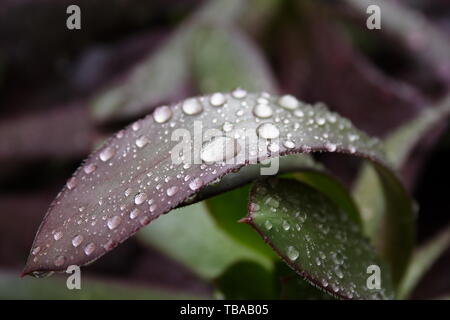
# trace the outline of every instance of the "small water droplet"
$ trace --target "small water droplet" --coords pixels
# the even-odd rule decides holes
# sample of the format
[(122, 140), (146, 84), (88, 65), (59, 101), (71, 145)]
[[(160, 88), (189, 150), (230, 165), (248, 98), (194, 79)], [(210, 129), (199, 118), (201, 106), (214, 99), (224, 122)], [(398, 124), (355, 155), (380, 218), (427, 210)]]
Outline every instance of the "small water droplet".
[(202, 179), (200, 178), (196, 178), (189, 183), (189, 188), (194, 191), (198, 190), (199, 189), (202, 187), (204, 183)]
[(35, 247), (32, 251), (32, 254), (35, 255), (36, 255), (41, 251), (41, 247), (39, 246)]
[(257, 133), (261, 138), (268, 139), (273, 139), (278, 138), (280, 133), (277, 127), (272, 123), (263, 123), (265, 124), (261, 124), (257, 129)]
[(288, 149), (293, 149), (295, 147), (295, 143), (294, 142), (290, 140), (286, 140), (285, 142), (284, 140), (283, 146)]
[(84, 238), (82, 235), (79, 235), (75, 236), (72, 240), (72, 245), (75, 247), (77, 247), (83, 242)]
[(60, 231), (56, 232), (53, 234), (53, 236), (56, 241), (61, 239), (63, 237), (63, 233)]
[(75, 188), (77, 184), (77, 181), (75, 177), (73, 177), (69, 179), (66, 184), (68, 189), (71, 190)]
[(271, 222), (268, 220), (265, 221), (265, 226), (267, 230), (271, 230), (273, 226)]
[(168, 121), (172, 116), (172, 110), (167, 106), (163, 106), (156, 108), (153, 114), (153, 119), (158, 123), (164, 123)]
[(59, 256), (55, 259), (54, 263), (56, 267), (57, 266), (58, 267), (63, 265), (65, 261), (65, 257), (63, 256)]
[(132, 125), (132, 129), (133, 131), (137, 131), (139, 130), (141, 126), (139, 122), (137, 121), (138, 122), (134, 122)]
[(229, 122), (225, 122), (222, 127), (222, 130), (225, 132), (230, 132), (234, 128), (233, 124)]
[(282, 225), (283, 229), (286, 231), (290, 230), (290, 224), (285, 220), (283, 220)]
[(83, 169), (86, 174), (89, 174), (93, 172), (97, 169), (97, 166), (94, 164), (93, 163), (85, 165)]
[(108, 220), (107, 225), (110, 230), (114, 230), (115, 229), (120, 225), (121, 221), (121, 217), (119, 216), (114, 216)]
[(210, 103), (212, 106), (219, 107), (223, 105), (226, 101), (226, 100), (225, 96), (221, 93), (214, 93), (210, 98)]
[(107, 147), (100, 153), (99, 157), (101, 161), (105, 162), (111, 159), (115, 154), (115, 149), (111, 147)]
[(287, 255), (290, 260), (293, 261), (297, 260), (299, 256), (299, 251), (298, 253), (297, 249), (292, 246), (288, 246), (287, 251)]
[(327, 142), (325, 145), (326, 149), (330, 152), (332, 152), (336, 151), (337, 147), (336, 144), (330, 143), (332, 142)]
[(166, 191), (166, 194), (170, 197), (174, 195), (178, 192), (178, 187), (176, 186), (171, 186), (173, 187), (169, 187)]
[(130, 219), (134, 219), (140, 215), (141, 213), (140, 209), (136, 208), (133, 208), (131, 211), (129, 217), (130, 215)]
[(87, 256), (91, 255), (95, 250), (95, 244), (91, 242), (90, 244), (89, 242), (89, 244), (85, 246), (84, 251)]
[(195, 115), (200, 113), (203, 111), (203, 107), (199, 101), (195, 98), (192, 98), (185, 100), (182, 105), (182, 109), (185, 114), (190, 115)]
[(269, 105), (265, 104), (257, 104), (253, 109), (253, 113), (256, 117), (261, 118), (270, 118), (273, 114), (272, 108)]
[(280, 106), (281, 106), (286, 109), (291, 110), (295, 109), (299, 106), (299, 102), (294, 96), (290, 95), (282, 95), (284, 96), (280, 97), (279, 102)]
[(237, 99), (241, 99), (247, 96), (247, 91), (241, 88), (239, 88), (235, 89), (232, 93), (232, 96)]
[(141, 136), (137, 139), (136, 139), (135, 143), (137, 147), (141, 148), (148, 144), (149, 143), (149, 139), (145, 136), (143, 135)]
[(144, 203), (147, 198), (147, 195), (144, 193), (140, 193), (135, 196), (134, 201), (136, 205), (140, 205), (140, 204)]

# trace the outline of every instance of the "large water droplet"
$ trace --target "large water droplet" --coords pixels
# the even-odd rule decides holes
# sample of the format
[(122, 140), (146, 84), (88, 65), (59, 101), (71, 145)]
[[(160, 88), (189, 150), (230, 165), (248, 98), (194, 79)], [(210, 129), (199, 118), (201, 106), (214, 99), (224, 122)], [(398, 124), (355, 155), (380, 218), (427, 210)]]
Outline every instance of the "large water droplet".
[(140, 204), (144, 203), (147, 198), (147, 195), (144, 193), (140, 193), (135, 196), (134, 201), (136, 205), (140, 205)]
[(178, 187), (176, 186), (171, 186), (173, 187), (169, 187), (166, 191), (166, 194), (170, 197), (174, 195), (178, 192)]
[(121, 217), (119, 216), (115, 216), (111, 218), (110, 218), (107, 223), (108, 228), (111, 230), (115, 229), (120, 225), (121, 221)]
[(235, 89), (232, 93), (232, 96), (237, 99), (241, 99), (247, 96), (247, 91), (243, 89), (239, 88)]
[(79, 235), (75, 236), (72, 240), (72, 245), (75, 247), (77, 247), (83, 242), (84, 238), (82, 235)]
[(86, 174), (89, 174), (93, 172), (97, 169), (97, 166), (94, 164), (93, 163), (85, 165), (83, 169)]
[(256, 117), (261, 118), (270, 118), (273, 114), (272, 108), (269, 105), (265, 104), (257, 104), (253, 109), (253, 113)]
[(101, 161), (105, 162), (111, 159), (115, 154), (115, 149), (111, 147), (107, 147), (100, 153), (99, 157)]
[(136, 139), (135, 143), (137, 147), (141, 148), (148, 144), (149, 143), (149, 139), (145, 136), (143, 135), (141, 136), (137, 139)]
[(287, 255), (290, 260), (293, 261), (297, 260), (299, 256), (299, 251), (298, 253), (297, 249), (292, 246), (288, 246), (287, 251)]
[(195, 115), (201, 113), (203, 109), (203, 107), (199, 101), (195, 98), (191, 98), (184, 101), (182, 107), (183, 112), (188, 115)]
[(214, 93), (210, 98), (210, 103), (212, 106), (219, 107), (223, 105), (226, 101), (226, 100), (225, 96), (221, 93)]
[(136, 208), (135, 208), (131, 210), (130, 215), (129, 215), (131, 219), (134, 219), (139, 216), (141, 212), (140, 209)]
[(89, 242), (89, 244), (85, 246), (84, 251), (87, 256), (91, 255), (95, 250), (95, 244), (91, 242), (90, 244)]
[(66, 184), (68, 189), (71, 190), (75, 188), (77, 184), (77, 181), (75, 177), (73, 177), (69, 179)]
[(55, 240), (59, 240), (63, 237), (63, 233), (60, 231), (56, 232), (53, 234), (53, 236)]
[(234, 157), (240, 152), (240, 145), (236, 139), (229, 137), (225, 136), (221, 136), (215, 138), (203, 146), (201, 152), (201, 160), (207, 163), (212, 163), (216, 162), (225, 161)]
[(172, 116), (172, 110), (167, 106), (163, 106), (156, 108), (153, 114), (153, 119), (154, 117), (155, 122), (160, 123), (164, 123), (168, 121)]
[(268, 139), (273, 139), (278, 138), (280, 133), (278, 129), (274, 124), (270, 123), (263, 123), (265, 124), (261, 124), (257, 129), (257, 133), (261, 138)]
[(281, 97), (280, 96), (279, 102), (280, 106), (281, 106), (286, 109), (291, 110), (295, 109), (299, 106), (299, 102), (294, 96), (290, 95), (285, 95)]
[(194, 191), (198, 190), (199, 189), (203, 186), (203, 180), (200, 178), (196, 178), (189, 183), (189, 188)]

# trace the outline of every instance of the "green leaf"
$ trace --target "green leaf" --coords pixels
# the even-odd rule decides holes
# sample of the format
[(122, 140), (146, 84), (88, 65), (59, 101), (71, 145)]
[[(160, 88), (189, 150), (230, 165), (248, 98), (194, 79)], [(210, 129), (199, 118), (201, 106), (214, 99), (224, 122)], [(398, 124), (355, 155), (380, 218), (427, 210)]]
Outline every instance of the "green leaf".
[(330, 294), (326, 291), (313, 285), (297, 274), (283, 262), (280, 262), (275, 265), (275, 273), (277, 292), (278, 295), (277, 298), (285, 300), (330, 300), (335, 299), (333, 295)]
[(274, 92), (276, 87), (272, 75), (259, 50), (250, 40), (241, 33), (235, 30), (207, 25), (196, 32), (193, 42), (193, 51), (192, 55), (193, 63), (193, 73), (200, 90), (200, 92), (207, 93), (219, 91), (230, 91), (237, 87), (241, 87), (251, 91), (263, 91)]
[[(388, 299), (393, 297), (393, 290), (389, 268), (378, 257), (368, 241), (362, 234), (357, 224), (350, 220), (347, 214), (339, 208), (323, 194), (312, 188), (295, 180), (281, 179), (271, 179), (257, 182), (252, 189), (249, 201), (249, 213), (246, 221), (257, 230), (260, 234), (288, 265), (306, 280), (337, 297), (351, 299)], [(381, 271), (381, 289), (369, 289), (367, 285), (367, 268), (372, 265), (377, 265)]]
[(37, 279), (29, 277), (24, 279), (19, 278), (17, 274), (6, 272), (0, 272), (0, 299), (41, 300), (77, 300), (81, 299), (86, 300), (98, 299), (105, 300), (118, 299), (116, 300), (142, 299), (146, 300), (151, 299), (204, 299), (209, 297), (197, 296), (193, 294), (172, 291), (165, 289), (150, 287), (151, 288), (131, 286), (121, 283), (107, 282), (95, 280), (89, 278), (81, 277), (81, 290), (69, 290), (66, 285), (66, 277), (57, 277), (41, 279)]
[(209, 212), (214, 219), (218, 227), (219, 227), (226, 233), (236, 241), (252, 250), (254, 250), (272, 259), (276, 257), (273, 251), (267, 247), (257, 234), (246, 224), (236, 223), (245, 216), (247, 212), (248, 197), (250, 186), (248, 185), (243, 187), (230, 191), (209, 199), (206, 202)]
[(243, 260), (253, 261), (261, 265), (269, 271), (272, 267), (271, 259), (262, 254), (242, 245), (219, 228), (208, 212), (204, 202), (201, 202), (196, 204), (178, 209), (170, 214), (161, 217), (139, 233), (139, 237), (145, 242), (157, 248), (169, 256), (183, 264), (199, 276), (206, 279), (213, 279), (219, 276), (232, 265)]
[(268, 270), (255, 262), (245, 261), (241, 261), (228, 268), (219, 278), (214, 281), (215, 285), (219, 288), (219, 294), (225, 299), (275, 299), (275, 284), (272, 270)]
[[(377, 246), (383, 240), (380, 236), (380, 229), (384, 226), (389, 225), (393, 228), (395, 225), (402, 226), (402, 222), (398, 221), (393, 224), (385, 220), (395, 221), (403, 216), (397, 212), (397, 208), (388, 207), (395, 203), (395, 197), (384, 190), (383, 183), (377, 174), (376, 169), (366, 164), (362, 169), (355, 183), (353, 194), (361, 213), (364, 228), (366, 233)], [(442, 100), (440, 104), (436, 107), (427, 109), (421, 113), (414, 119), (401, 127), (391, 134), (385, 141), (385, 148), (388, 160), (393, 164), (394, 168), (399, 169), (407, 159), (414, 147), (418, 143), (425, 133), (432, 129), (436, 124), (450, 114), (450, 95)], [(406, 230), (410, 236), (412, 230), (407, 231), (410, 222), (405, 222), (407, 229), (392, 230), (391, 233), (395, 238), (395, 234), (403, 235)], [(386, 197), (392, 197), (391, 201), (387, 200)], [(392, 245), (399, 241), (391, 241)]]
[(405, 300), (412, 292), (422, 277), (431, 267), (439, 257), (450, 245), (450, 226), (448, 226), (436, 236), (421, 247), (416, 250), (413, 256), (409, 267), (402, 282), (398, 292), (398, 297)]

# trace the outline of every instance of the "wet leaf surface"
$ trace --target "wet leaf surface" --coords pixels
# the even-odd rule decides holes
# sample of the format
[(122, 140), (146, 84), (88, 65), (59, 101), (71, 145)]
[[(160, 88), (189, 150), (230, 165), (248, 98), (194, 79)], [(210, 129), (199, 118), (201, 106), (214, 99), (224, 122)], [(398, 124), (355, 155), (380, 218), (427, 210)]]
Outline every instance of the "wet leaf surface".
[[(389, 269), (377, 256), (374, 249), (363, 235), (357, 224), (350, 220), (347, 214), (340, 209), (324, 195), (308, 186), (294, 180), (273, 178), (268, 180), (258, 182), (253, 186), (249, 202), (249, 213), (246, 219), (247, 223), (254, 227), (266, 241), (292, 269), (311, 283), (337, 297), (349, 299), (386, 299), (393, 298), (394, 293)], [(381, 289), (369, 289), (367, 285), (368, 274), (367, 267), (377, 265), (381, 271)]]

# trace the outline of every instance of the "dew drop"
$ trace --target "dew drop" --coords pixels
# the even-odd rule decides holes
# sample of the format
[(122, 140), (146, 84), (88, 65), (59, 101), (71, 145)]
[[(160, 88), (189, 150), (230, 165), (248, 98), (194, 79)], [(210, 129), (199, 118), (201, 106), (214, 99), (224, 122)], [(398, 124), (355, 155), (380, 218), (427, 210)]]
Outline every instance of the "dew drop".
[(140, 204), (144, 203), (147, 198), (147, 195), (144, 193), (140, 193), (135, 196), (134, 201), (136, 205), (140, 205)]
[(139, 122), (136, 122), (132, 124), (132, 129), (133, 131), (137, 131), (139, 130), (141, 126)]
[(164, 123), (168, 121), (172, 116), (172, 110), (167, 106), (163, 106), (156, 108), (153, 114), (153, 119), (158, 123)]
[(232, 96), (237, 99), (241, 99), (247, 96), (247, 91), (241, 88), (239, 88), (235, 89), (232, 93)]
[(65, 261), (65, 257), (63, 256), (59, 256), (55, 259), (54, 263), (56, 267), (57, 266), (58, 267), (63, 265)]
[(288, 246), (287, 251), (288, 258), (292, 261), (293, 261), (297, 260), (299, 256), (299, 252), (292, 246)]
[(85, 165), (83, 169), (86, 174), (89, 174), (93, 172), (97, 169), (97, 166), (96, 165), (91, 163), (92, 164)]
[(75, 247), (77, 247), (83, 242), (84, 238), (82, 235), (79, 235), (75, 236), (72, 240), (72, 245)]
[(222, 127), (222, 130), (225, 132), (229, 132), (234, 129), (232, 128), (234, 127), (232, 123), (228, 122), (225, 122)]
[(189, 188), (194, 191), (198, 190), (199, 189), (203, 186), (203, 180), (200, 178), (196, 178), (189, 183)]
[(107, 225), (110, 230), (114, 230), (115, 229), (120, 225), (121, 221), (121, 217), (119, 216), (114, 216), (108, 220)]
[(257, 104), (253, 109), (253, 113), (256, 117), (261, 118), (270, 118), (273, 114), (272, 108), (269, 105), (265, 104)]
[(173, 187), (169, 187), (166, 191), (166, 194), (170, 197), (174, 195), (178, 192), (178, 187), (176, 186), (171, 186)]
[(135, 143), (137, 147), (141, 148), (148, 144), (149, 143), (149, 139), (145, 136), (143, 135), (141, 136), (137, 139), (136, 139)]
[(273, 139), (278, 138), (280, 133), (278, 129), (274, 124), (270, 123), (263, 123), (265, 124), (261, 124), (257, 129), (257, 133), (261, 138), (268, 139)]
[(265, 226), (267, 230), (271, 230), (273, 226), (271, 222), (268, 220), (265, 221)]
[(286, 140), (285, 142), (284, 140), (283, 146), (288, 149), (293, 149), (295, 147), (295, 143), (294, 142), (290, 140)]
[(77, 181), (75, 177), (73, 177), (69, 179), (66, 184), (68, 189), (71, 190), (75, 188), (77, 184)]
[(337, 147), (336, 144), (335, 144), (328, 142), (325, 145), (326, 149), (330, 152), (332, 152), (336, 151)]
[(219, 107), (223, 105), (226, 101), (226, 100), (225, 96), (221, 93), (214, 93), (210, 98), (210, 103), (212, 106)]
[(55, 232), (53, 236), (56, 241), (61, 239), (63, 237), (63, 233), (60, 231), (56, 232)]
[(35, 247), (32, 251), (32, 254), (35, 255), (36, 255), (41, 251), (41, 247), (39, 246)]
[(141, 213), (140, 209), (136, 208), (135, 208), (133, 209), (132, 209), (129, 215), (130, 219), (134, 219), (140, 215)]
[(104, 162), (105, 162), (111, 159), (115, 154), (115, 149), (111, 147), (105, 147), (107, 148), (103, 149), (99, 156), (100, 160)]
[(291, 110), (295, 109), (299, 106), (299, 102), (294, 96), (290, 95), (285, 95), (281, 97), (280, 96), (279, 102), (280, 106), (286, 109)]
[(208, 142), (202, 147), (200, 158), (201, 156), (201, 160), (207, 163), (212, 163), (221, 161), (225, 161), (234, 157), (240, 152), (240, 145), (236, 139), (230, 137), (224, 136), (219, 136)]
[(283, 220), (282, 225), (283, 229), (286, 231), (290, 230), (290, 224), (285, 220)]
[(92, 243), (90, 243), (84, 247), (84, 251), (87, 256), (91, 255), (94, 252), (95, 248), (95, 244), (91, 242)]
[(203, 110), (203, 108), (199, 101), (195, 98), (191, 98), (184, 101), (182, 107), (183, 112), (188, 115), (195, 115), (201, 113)]

